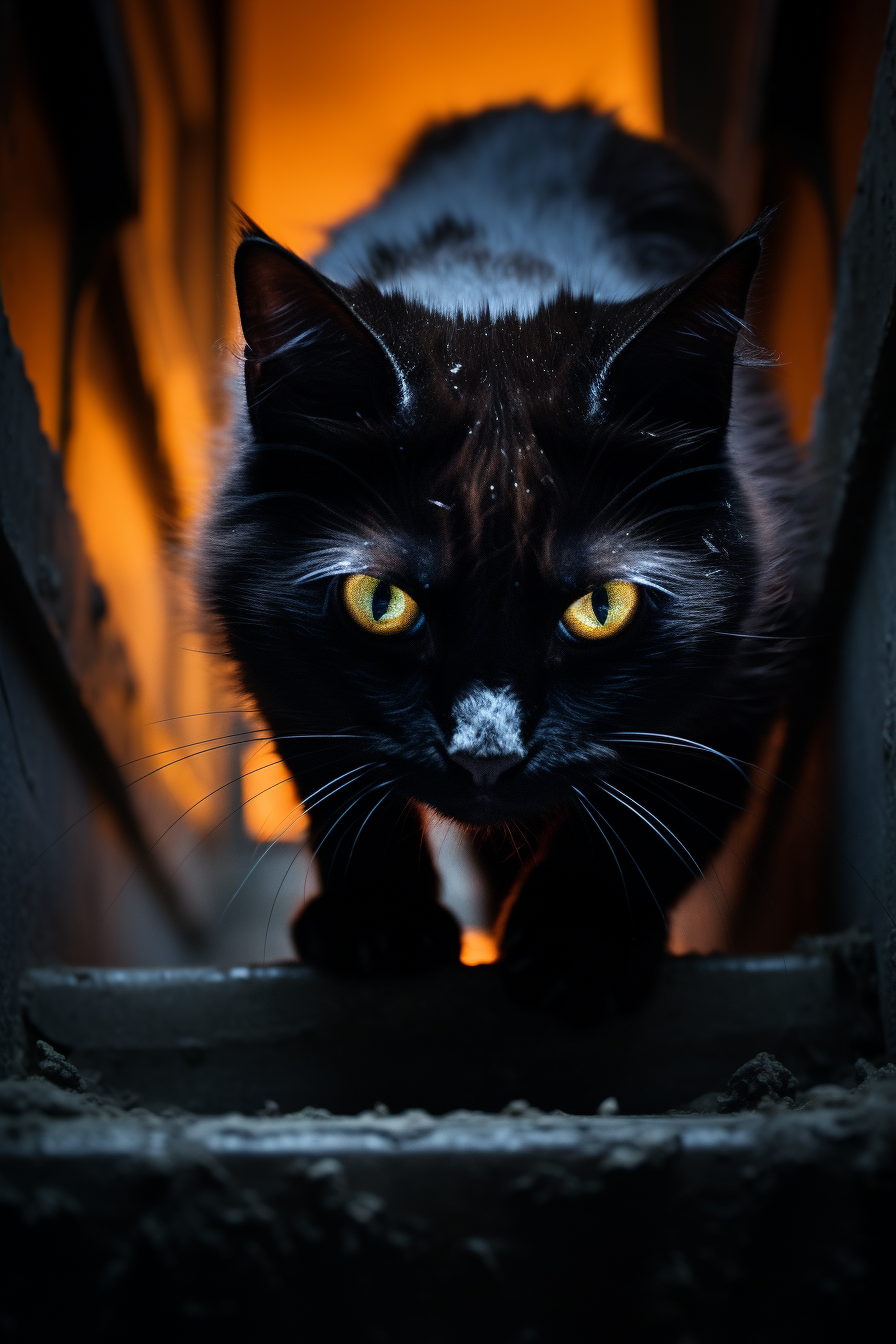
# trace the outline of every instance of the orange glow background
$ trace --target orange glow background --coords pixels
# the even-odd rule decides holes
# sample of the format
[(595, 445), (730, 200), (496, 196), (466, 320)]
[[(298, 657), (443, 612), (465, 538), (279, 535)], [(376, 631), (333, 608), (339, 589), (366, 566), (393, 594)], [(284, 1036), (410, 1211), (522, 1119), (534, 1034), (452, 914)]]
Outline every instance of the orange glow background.
[(232, 6), (231, 181), (232, 198), (266, 230), (299, 253), (314, 254), (323, 244), (326, 229), (373, 201), (386, 184), (414, 135), (429, 121), (531, 96), (552, 106), (579, 98), (616, 112), (626, 128), (648, 135), (660, 135), (662, 126), (655, 13), (651, 0), (572, 0), (549, 7), (538, 0), (461, 0), (446, 8), (420, 6), (404, 0), (351, 0), (337, 6), (303, 6), (275, 0), (236, 0)]

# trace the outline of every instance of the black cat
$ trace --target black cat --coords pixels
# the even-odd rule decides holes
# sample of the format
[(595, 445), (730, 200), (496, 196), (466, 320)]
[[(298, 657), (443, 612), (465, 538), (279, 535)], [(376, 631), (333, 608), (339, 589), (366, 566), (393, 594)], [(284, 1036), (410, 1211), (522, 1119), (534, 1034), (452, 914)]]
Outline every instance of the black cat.
[(806, 544), (805, 491), (781, 421), (750, 361), (743, 314), (763, 243), (759, 224), (726, 248), (719, 207), (710, 192), (667, 148), (628, 135), (582, 106), (552, 112), (528, 104), (451, 122), (425, 133), (381, 203), (337, 232), (316, 270), (246, 221), (234, 268), (244, 336), (248, 424), (207, 532), (208, 595), (245, 682), (280, 745), (310, 814), (324, 894), (305, 908), (294, 933), (303, 960), (342, 971), (402, 971), (458, 957), (458, 927), (438, 902), (437, 879), (422, 837), (419, 803), (486, 833), (534, 836), (535, 858), (522, 869), (503, 916), (502, 963), (515, 994), (529, 1001), (592, 1017), (634, 1005), (648, 993), (665, 940), (664, 913), (720, 842), (744, 798), (747, 764), (786, 686)]

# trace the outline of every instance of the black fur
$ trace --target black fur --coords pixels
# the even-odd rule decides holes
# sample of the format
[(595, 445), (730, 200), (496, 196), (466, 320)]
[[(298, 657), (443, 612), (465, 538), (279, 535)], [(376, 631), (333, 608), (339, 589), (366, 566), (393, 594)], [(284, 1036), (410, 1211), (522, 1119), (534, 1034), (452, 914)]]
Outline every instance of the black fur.
[[(665, 939), (664, 913), (718, 845), (741, 803), (759, 738), (784, 691), (799, 617), (805, 502), (793, 454), (756, 370), (740, 367), (748, 293), (762, 247), (760, 226), (725, 249), (713, 197), (667, 149), (632, 138), (581, 107), (552, 113), (528, 105), (453, 122), (426, 134), (382, 204), (338, 232), (317, 271), (246, 223), (235, 267), (245, 341), (248, 425), (207, 531), (208, 595), (246, 684), (280, 743), (311, 816), (325, 893), (299, 919), (295, 940), (305, 960), (342, 970), (405, 970), (457, 956), (458, 929), (437, 902), (437, 880), (421, 837), (420, 802), (479, 830), (514, 828), (532, 838), (538, 857), (521, 872), (504, 926), (502, 959), (513, 990), (527, 1000), (594, 1017), (635, 1004), (648, 992)], [(366, 570), (409, 591), (425, 614), (420, 628), (395, 638), (368, 634), (351, 620), (340, 601), (340, 576)], [(589, 588), (615, 577), (637, 583), (642, 597), (633, 622), (613, 639), (577, 644), (558, 628), (562, 611)]]

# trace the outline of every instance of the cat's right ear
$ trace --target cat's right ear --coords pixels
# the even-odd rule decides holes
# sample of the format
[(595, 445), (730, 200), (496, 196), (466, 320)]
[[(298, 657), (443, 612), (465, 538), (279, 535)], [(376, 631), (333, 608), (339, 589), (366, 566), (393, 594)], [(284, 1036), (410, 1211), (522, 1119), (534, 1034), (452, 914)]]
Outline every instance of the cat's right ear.
[(763, 217), (728, 248), (698, 272), (627, 303), (617, 345), (601, 370), (593, 399), (614, 409), (616, 413), (655, 418), (704, 430), (724, 431), (729, 417), (737, 340), (745, 325), (744, 317), (752, 281), (759, 262), (767, 217)]
[(262, 438), (284, 441), (304, 421), (352, 421), (373, 419), (394, 413), (407, 395), (402, 373), (382, 341), (352, 309), (343, 291), (296, 255), (255, 229), (247, 231), (237, 250), (234, 265), (237, 296), (245, 344), (245, 373), (248, 407), (253, 426)]

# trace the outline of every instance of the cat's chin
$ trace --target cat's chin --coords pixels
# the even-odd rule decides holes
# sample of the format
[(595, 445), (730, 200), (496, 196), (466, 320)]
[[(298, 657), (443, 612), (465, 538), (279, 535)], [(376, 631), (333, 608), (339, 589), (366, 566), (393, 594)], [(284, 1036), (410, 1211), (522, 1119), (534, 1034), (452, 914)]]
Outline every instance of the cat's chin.
[(468, 806), (447, 807), (442, 806), (435, 809), (443, 816), (462, 825), (480, 828), (487, 828), (534, 817), (538, 814), (532, 811), (522, 815), (521, 810), (502, 807), (484, 799)]
[(460, 824), (478, 827), (488, 827), (517, 822), (536, 821), (568, 800), (560, 791), (548, 790), (510, 796), (497, 790), (470, 791), (463, 793), (456, 791), (426, 790), (417, 795), (417, 800), (441, 815)]

